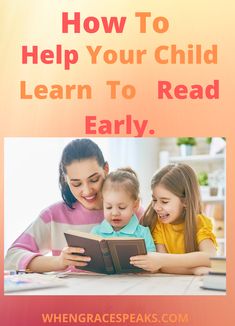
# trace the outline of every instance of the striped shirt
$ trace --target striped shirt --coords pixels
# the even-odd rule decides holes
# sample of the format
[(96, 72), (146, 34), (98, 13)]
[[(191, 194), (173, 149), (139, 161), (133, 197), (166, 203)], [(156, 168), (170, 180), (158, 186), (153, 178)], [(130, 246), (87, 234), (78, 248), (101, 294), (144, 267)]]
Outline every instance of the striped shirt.
[[(62, 249), (67, 246), (64, 234), (68, 229), (73, 230), (77, 230), (85, 232), (89, 232), (95, 225), (100, 224), (103, 220), (103, 210), (91, 210), (87, 209), (77, 202), (73, 205), (73, 209), (69, 208), (64, 202), (59, 202), (42, 211), (38, 218), (19, 236), (9, 249), (5, 257), (4, 268), (8, 270), (13, 269), (17, 270), (26, 269), (29, 263), (34, 257), (50, 254), (54, 256), (60, 255)], [(140, 209), (137, 215), (141, 217), (144, 209)]]

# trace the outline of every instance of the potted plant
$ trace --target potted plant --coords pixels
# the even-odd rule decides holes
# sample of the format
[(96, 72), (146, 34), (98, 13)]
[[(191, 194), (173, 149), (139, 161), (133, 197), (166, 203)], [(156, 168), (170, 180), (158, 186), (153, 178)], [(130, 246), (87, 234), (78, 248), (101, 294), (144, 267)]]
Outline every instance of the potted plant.
[(201, 195), (202, 197), (206, 197), (209, 196), (209, 188), (210, 190), (209, 186), (208, 173), (206, 172), (201, 172), (197, 175), (199, 186), (200, 184), (200, 189)]
[(180, 137), (182, 138), (177, 138), (177, 145), (180, 146), (180, 150), (181, 156), (187, 156), (192, 155), (192, 147), (196, 145), (196, 141), (195, 138), (191, 137)]

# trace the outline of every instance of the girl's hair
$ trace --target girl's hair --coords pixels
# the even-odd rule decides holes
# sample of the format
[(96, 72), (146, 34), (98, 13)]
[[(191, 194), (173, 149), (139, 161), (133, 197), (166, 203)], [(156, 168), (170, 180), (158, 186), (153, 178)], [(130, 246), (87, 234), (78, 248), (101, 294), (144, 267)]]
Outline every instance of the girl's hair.
[(72, 141), (64, 148), (59, 166), (59, 183), (62, 197), (65, 203), (71, 208), (73, 208), (73, 205), (77, 200), (73, 195), (66, 181), (65, 176), (67, 172), (65, 168), (74, 161), (80, 161), (88, 159), (96, 159), (99, 166), (104, 167), (105, 163), (106, 163), (103, 156), (102, 152), (98, 145), (89, 139), (76, 139)]
[[(170, 164), (163, 168), (152, 177), (151, 186), (152, 192), (157, 185), (164, 186), (166, 189), (181, 199), (184, 203), (186, 205), (185, 210), (185, 221), (184, 232), (185, 252), (190, 252), (197, 251), (198, 249), (196, 238), (197, 229), (196, 220), (197, 215), (201, 213), (201, 204), (199, 188), (196, 175), (194, 171), (191, 167), (186, 164), (179, 163), (181, 164)], [(147, 209), (144, 215), (142, 221), (142, 225), (149, 226), (152, 232), (157, 222), (157, 214), (153, 208), (151, 203)]]
[(113, 172), (109, 173), (105, 180), (103, 185), (102, 192), (104, 192), (108, 189), (113, 188), (119, 188), (120, 186), (128, 193), (129, 193), (132, 199), (135, 200), (139, 199), (139, 183), (137, 175), (130, 167), (125, 167), (127, 168), (120, 168)]

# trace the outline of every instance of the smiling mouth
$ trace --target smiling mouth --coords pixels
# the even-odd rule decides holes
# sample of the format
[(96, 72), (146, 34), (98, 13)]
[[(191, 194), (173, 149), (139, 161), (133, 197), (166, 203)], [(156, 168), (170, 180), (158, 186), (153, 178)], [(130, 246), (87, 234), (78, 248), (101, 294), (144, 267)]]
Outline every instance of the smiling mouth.
[(162, 220), (168, 219), (167, 218), (171, 215), (168, 214), (158, 214), (159, 218)]
[(86, 201), (91, 203), (95, 201), (97, 197), (97, 194), (90, 196), (82, 196), (82, 198), (86, 200)]

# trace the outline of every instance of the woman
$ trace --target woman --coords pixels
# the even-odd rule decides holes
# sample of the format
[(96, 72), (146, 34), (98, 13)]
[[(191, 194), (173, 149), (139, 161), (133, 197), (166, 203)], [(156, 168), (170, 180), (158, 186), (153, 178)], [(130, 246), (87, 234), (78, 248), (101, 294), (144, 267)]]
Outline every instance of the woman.
[[(40, 215), (13, 244), (8, 251), (5, 260), (5, 269), (29, 269), (34, 272), (41, 272), (63, 270), (70, 266), (84, 266), (89, 262), (90, 258), (78, 254), (84, 254), (83, 248), (75, 248), (67, 247), (64, 235), (64, 232), (69, 229), (78, 229), (82, 231), (89, 232), (92, 227), (103, 221), (103, 208), (101, 192), (104, 179), (108, 172), (109, 168), (98, 145), (88, 139), (77, 139), (72, 141), (65, 147), (63, 151), (59, 169), (59, 181), (63, 202), (56, 203), (43, 211)], [(51, 252), (53, 256), (44, 256)], [(71, 254), (76, 252), (78, 255)]]

